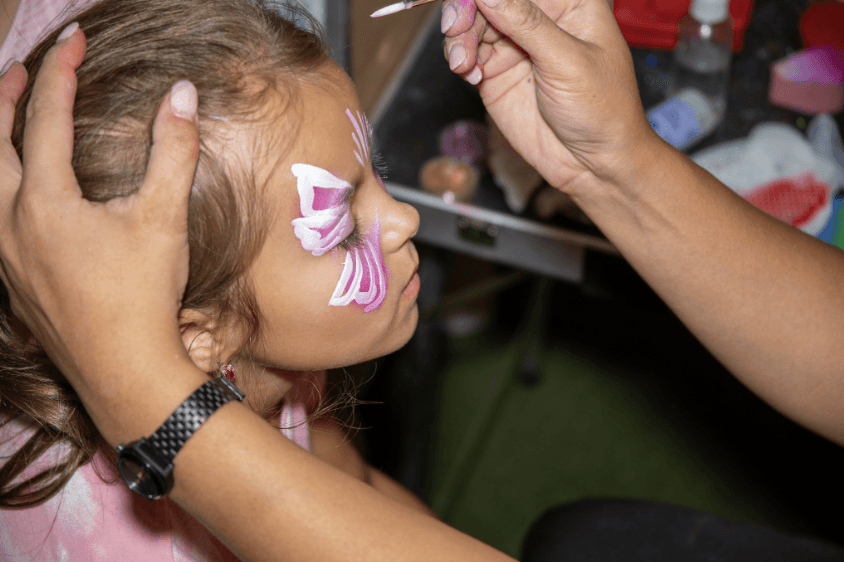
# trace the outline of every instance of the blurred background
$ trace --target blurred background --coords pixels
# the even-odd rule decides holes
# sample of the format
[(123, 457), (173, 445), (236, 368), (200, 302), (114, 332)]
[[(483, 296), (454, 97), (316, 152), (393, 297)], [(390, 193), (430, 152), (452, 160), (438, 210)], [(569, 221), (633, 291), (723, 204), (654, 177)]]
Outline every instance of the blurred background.
[[(763, 524), (844, 544), (841, 474), (844, 450), (788, 421), (745, 389), (698, 343), (573, 203), (544, 185), (541, 178), (508, 147), (486, 115), (474, 88), (450, 73), (442, 54), (439, 2), (373, 21), (369, 15), (389, 0), (314, 0), (304, 2), (326, 25), (335, 57), (352, 75), (375, 132), (375, 143), (390, 169), (386, 185), (394, 197), (415, 205), (424, 221), (416, 241), (421, 257), (420, 327), (412, 342), (392, 356), (330, 374), (339, 389), (354, 383), (361, 404), (346, 413), (352, 436), (372, 463), (420, 494), (446, 522), (518, 558), (526, 528), (546, 509), (563, 502), (592, 497), (641, 498), (697, 508), (740, 521)], [(844, 166), (840, 137), (844, 81), (842, 3), (799, 0), (731, 0), (728, 20), (688, 24), (689, 0), (617, 0), (613, 10), (632, 51), (643, 104), (655, 128), (689, 119), (695, 121), (677, 137), (678, 146), (748, 199), (770, 213), (830, 243), (841, 243), (840, 195)], [(712, 61), (722, 61), (704, 72), (702, 103), (681, 81), (689, 38), (708, 26), (714, 41), (727, 25), (731, 35), (709, 59), (697, 58), (698, 71)], [(746, 179), (748, 167), (758, 171), (749, 184)]]

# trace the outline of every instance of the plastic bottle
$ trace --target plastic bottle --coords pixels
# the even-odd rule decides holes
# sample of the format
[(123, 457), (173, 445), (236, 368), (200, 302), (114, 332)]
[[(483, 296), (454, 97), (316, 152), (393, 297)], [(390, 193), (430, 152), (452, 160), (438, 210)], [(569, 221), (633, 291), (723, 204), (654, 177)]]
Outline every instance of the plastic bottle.
[[(734, 25), (729, 13), (729, 0), (692, 0), (690, 11), (680, 22), (677, 42), (671, 67), (668, 100), (649, 111), (648, 116), (651, 123), (663, 138), (678, 148), (683, 149), (690, 147), (714, 130), (723, 119), (726, 112), (729, 87)], [(666, 122), (671, 122), (682, 129), (665, 129)], [(671, 133), (664, 136), (661, 131)]]

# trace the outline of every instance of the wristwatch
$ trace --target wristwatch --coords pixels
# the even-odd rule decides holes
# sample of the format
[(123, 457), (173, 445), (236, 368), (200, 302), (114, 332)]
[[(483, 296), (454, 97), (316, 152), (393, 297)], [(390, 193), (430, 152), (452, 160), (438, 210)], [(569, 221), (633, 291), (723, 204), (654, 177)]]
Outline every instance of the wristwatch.
[(152, 500), (162, 499), (173, 488), (173, 459), (185, 443), (214, 412), (223, 405), (232, 400), (242, 401), (245, 396), (232, 382), (223, 377), (217, 377), (206, 382), (187, 398), (151, 436), (117, 447), (118, 459), (117, 464), (119, 473), (130, 489), (142, 496)]

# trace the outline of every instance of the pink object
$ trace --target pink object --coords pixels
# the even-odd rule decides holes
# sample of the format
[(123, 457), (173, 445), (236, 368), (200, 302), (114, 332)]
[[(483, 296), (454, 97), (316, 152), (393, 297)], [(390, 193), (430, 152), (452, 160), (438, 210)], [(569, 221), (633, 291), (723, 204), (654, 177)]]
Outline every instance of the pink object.
[(441, 154), (453, 157), (476, 168), (476, 171), (480, 172), (479, 166), (486, 156), (487, 151), (489, 134), (487, 129), (484, 125), (470, 121), (458, 121), (445, 128), (440, 135), (439, 140)]
[[(153, 502), (145, 500), (128, 489), (113, 466), (98, 452), (92, 461), (78, 469), (59, 493), (40, 505), (24, 509), (0, 510), (0, 559), (4, 562), (49, 562), (63, 560), (74, 562), (108, 562), (125, 560), (135, 562), (237, 562), (237, 558), (193, 517), (169, 499)], [(307, 420), (307, 406), (301, 402), (286, 402), (281, 410), (282, 434), (305, 449), (309, 449), (309, 426)], [(32, 422), (23, 415), (0, 426), (0, 464), (32, 435)], [(45, 468), (54, 465), (63, 456), (63, 447), (57, 446), (49, 450), (32, 464), (15, 482), (33, 476)], [(298, 394), (304, 397), (309, 392), (319, 393), (324, 383), (324, 375), (318, 388), (309, 379), (293, 385), (308, 388)]]
[(844, 51), (835, 47), (827, 46), (820, 46), (802, 50), (773, 64), (769, 98), (771, 103), (808, 114), (836, 113), (844, 107)]

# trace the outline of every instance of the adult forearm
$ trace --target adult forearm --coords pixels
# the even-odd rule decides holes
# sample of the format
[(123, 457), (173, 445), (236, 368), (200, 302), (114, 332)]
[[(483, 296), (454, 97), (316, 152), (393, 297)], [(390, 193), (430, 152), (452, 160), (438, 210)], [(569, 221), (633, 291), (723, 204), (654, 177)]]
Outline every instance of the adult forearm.
[[(467, 560), (502, 561), (512, 559), (436, 520), (416, 506), (411, 508), (308, 453), (285, 438), (243, 403), (229, 403), (218, 410), (188, 441), (175, 459), (174, 486), (170, 497), (187, 510), (244, 561), (391, 561)], [(91, 385), (85, 398), (87, 408), (112, 445), (150, 434), (188, 394), (208, 377), (189, 363), (178, 361), (171, 354), (157, 353), (137, 368), (124, 363), (100, 379), (117, 378), (106, 393), (97, 385)], [(146, 390), (140, 393), (134, 379)]]
[(654, 136), (640, 145), (614, 180), (585, 179), (572, 186), (572, 195), (633, 266), (709, 350), (746, 385), (780, 411), (813, 430), (844, 445), (844, 338), (844, 302), (840, 293), (844, 275), (844, 253), (769, 216), (750, 205), (692, 161)]
[(186, 445), (177, 459), (176, 484), (172, 497), (196, 517), (244, 561), (285, 560), (363, 561), (494, 560), (511, 560), (504, 555), (420, 512), (407, 507), (385, 496), (366, 484), (326, 464), (288, 441), (242, 404), (224, 406)]

